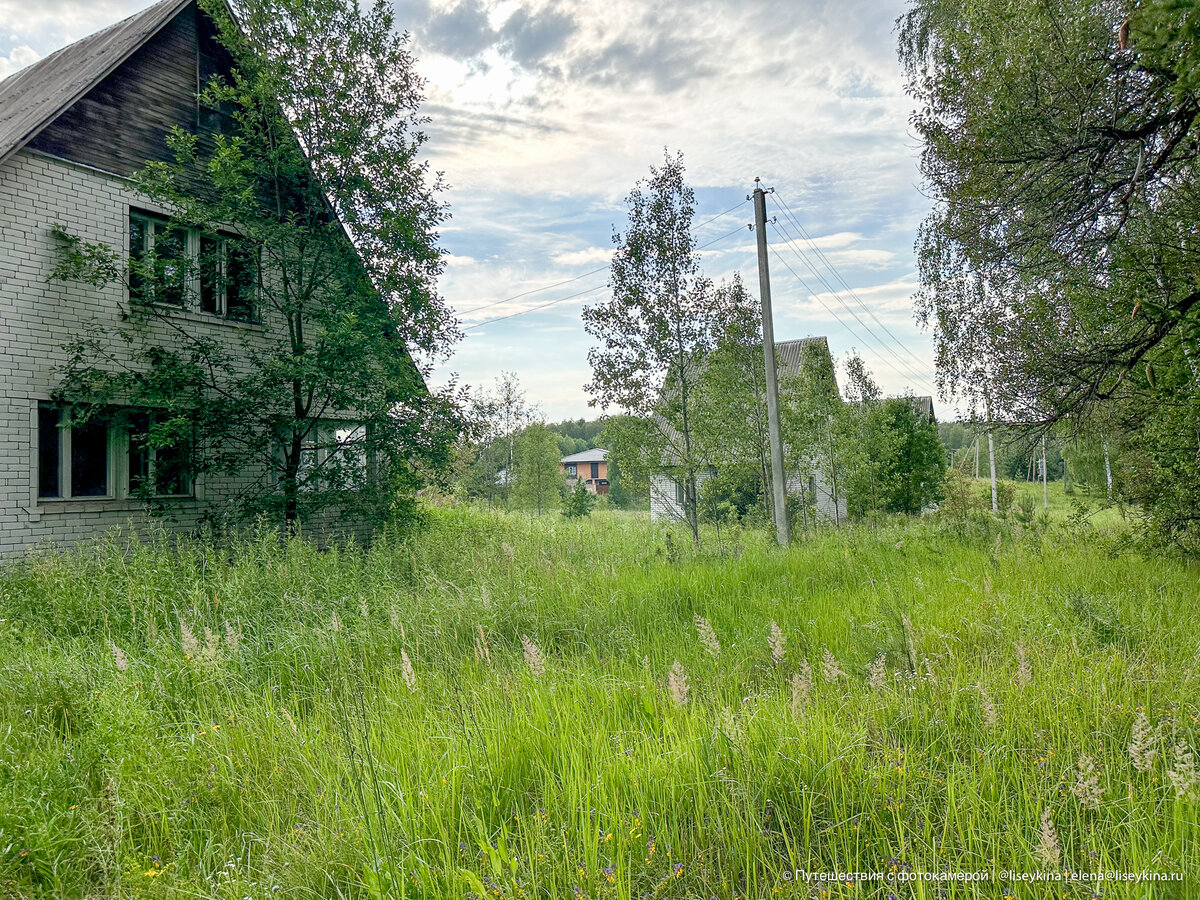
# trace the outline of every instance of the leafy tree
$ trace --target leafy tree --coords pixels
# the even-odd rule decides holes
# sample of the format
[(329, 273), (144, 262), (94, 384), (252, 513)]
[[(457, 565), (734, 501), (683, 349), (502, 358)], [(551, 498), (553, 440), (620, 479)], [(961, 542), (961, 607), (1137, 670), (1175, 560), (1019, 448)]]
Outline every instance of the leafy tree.
[[(707, 452), (707, 459), (723, 476), (721, 486), (714, 485), (709, 494), (736, 498), (729, 501), (739, 510), (739, 517), (748, 512), (743, 507), (752, 493), (771, 517), (770, 451), (761, 324), (761, 306), (745, 289), (738, 276), (730, 284), (718, 286), (714, 292), (717, 327), (713, 348), (704, 358), (697, 391), (697, 431)], [(759, 486), (751, 491), (750, 482), (756, 480)], [(785, 392), (781, 397), (781, 404), (789, 400)]]
[[(846, 460), (845, 454), (839, 452), (840, 439), (836, 428), (842, 416), (842, 402), (837, 388), (836, 373), (830, 356), (815, 344), (809, 344), (802, 349), (799, 372), (781, 377), (780, 383), (781, 407), (781, 427), (785, 436), (785, 461), (788, 471), (801, 474), (818, 473), (822, 476), (834, 501), (835, 521), (839, 521)], [(807, 517), (808, 508), (815, 499), (807, 496), (800, 510)]]
[(963, 388), (983, 342), (992, 419), (1034, 426), (1031, 438), (1060, 422), (1067, 431), (1116, 430), (1139, 461), (1123, 485), (1124, 496), (1144, 503), (1165, 536), (1200, 550), (1200, 270), (1200, 199), (1195, 7), (1180, 0), (1148, 0), (1127, 16), (1125, 6), (1070, 0), (916, 0), (900, 27), (900, 52), (920, 108), (913, 122), (926, 143), (921, 166), (930, 191), (940, 201), (923, 226), (917, 243), (922, 284), (917, 311), (933, 327), (940, 375), (950, 388)]
[(889, 512), (915, 514), (941, 499), (947, 465), (945, 449), (941, 442), (936, 424), (919, 412), (909, 397), (887, 399), (879, 406), (883, 418), (882, 426), (895, 444), (895, 452), (881, 479), (886, 491), (883, 501), (884, 508)]
[(577, 518), (589, 515), (596, 502), (596, 496), (587, 490), (582, 480), (578, 480), (574, 489), (567, 494), (563, 512), (569, 518)]
[(564, 479), (560, 467), (560, 456), (555, 434), (543, 423), (535, 423), (526, 427), (517, 437), (515, 442), (513, 498), (516, 503), (527, 508), (536, 508), (539, 515), (552, 505), (557, 505), (564, 486)]
[[(436, 195), (442, 184), (417, 160), (424, 140), (418, 111), (422, 88), (405, 35), (395, 32), (390, 4), (377, 0), (366, 10), (334, 0), (250, 0), (238, 4), (240, 28), (220, 0), (203, 0), (233, 67), (204, 86), (198, 99), (212, 133), (172, 132), (173, 162), (149, 164), (134, 181), (141, 193), (174, 213), (161, 241), (129, 261), (108, 248), (67, 246), (57, 277), (126, 278), (132, 300), (121, 334), (128, 353), (112, 354), (112, 336), (86, 337), (73, 344), (58, 396), (95, 409), (112, 403), (152, 409), (141, 438), (160, 449), (194, 435), (194, 472), (247, 477), (237, 504), (240, 513), (273, 515), (292, 528), (322, 509), (339, 504), (382, 516), (397, 496), (410, 496), (430, 471), (446, 462), (462, 424), (451, 392), (430, 393), (423, 378), (456, 335), (455, 324), (434, 286), (442, 265), (436, 230), (446, 213)], [(231, 317), (261, 321), (265, 329), (243, 328), (238, 338), (214, 339), (210, 328), (180, 328), (172, 305), (185, 300)], [(185, 227), (200, 233), (200, 258), (186, 261), (173, 253), (175, 229)]]
[(468, 495), (485, 498), (490, 502), (509, 502), (516, 471), (516, 437), (532, 420), (537, 408), (529, 403), (515, 373), (504, 372), (495, 379), (493, 392), (480, 391), (471, 398), (470, 406), (476, 441), (475, 456), (467, 489)]
[(628, 195), (629, 223), (626, 232), (613, 235), (617, 248), (610, 271), (611, 301), (583, 309), (585, 329), (602, 344), (588, 352), (594, 380), (587, 386), (596, 405), (618, 408), (630, 416), (616, 431), (618, 444), (610, 449), (625, 472), (664, 473), (681, 479), (684, 487), (684, 515), (696, 544), (699, 540), (697, 473), (706, 463), (697, 431), (696, 406), (700, 369), (697, 364), (712, 346), (715, 323), (711, 284), (699, 271), (699, 259), (691, 232), (695, 194), (685, 182), (682, 155), (667, 155), (661, 168), (656, 168)]

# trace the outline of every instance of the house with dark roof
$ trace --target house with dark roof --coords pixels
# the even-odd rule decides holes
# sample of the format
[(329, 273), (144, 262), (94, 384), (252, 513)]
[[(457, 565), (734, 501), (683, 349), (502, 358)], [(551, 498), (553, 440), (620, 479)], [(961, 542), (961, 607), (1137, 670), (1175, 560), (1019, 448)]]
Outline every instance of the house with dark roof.
[(599, 495), (608, 494), (610, 485), (608, 478), (608, 450), (601, 448), (594, 448), (562, 457), (560, 464), (565, 477), (568, 490), (573, 490), (581, 479), (589, 492)]
[[(816, 460), (803, 460), (793, 465), (785, 475), (786, 494), (801, 501), (805, 510), (810, 510), (818, 519), (833, 522), (844, 521), (847, 511), (845, 496), (839, 496), (836, 485), (829, 484)], [(827, 340), (823, 335), (775, 343), (776, 362), (781, 392), (797, 384), (802, 375), (804, 360), (814, 360), (829, 373), (829, 388), (837, 398), (835, 370)], [(651, 520), (686, 520), (687, 479), (667, 472), (653, 475), (650, 482)], [(714, 465), (696, 472), (697, 489), (718, 472)], [(789, 441), (785, 432), (784, 443)]]
[[(133, 360), (116, 337), (136, 284), (120, 280), (100, 286), (51, 279), (61, 250), (56, 235), (64, 232), (136, 259), (140, 253), (175, 254), (189, 281), (173, 296), (153, 297), (161, 312), (147, 328), (178, 329), (227, 345), (251, 360), (284, 326), (254, 293), (263, 273), (237, 256), (233, 239), (172, 225), (172, 213), (139, 194), (130, 178), (149, 162), (175, 159), (166, 136), (176, 126), (196, 135), (200, 155), (214, 147), (228, 112), (206, 106), (198, 94), (213, 76), (229, 72), (233, 62), (217, 39), (216, 27), (194, 0), (164, 0), (52, 54), (0, 82), (0, 448), (0, 556), (44, 542), (68, 543), (97, 536), (112, 528), (149, 522), (146, 484), (151, 485), (157, 522), (182, 531), (228, 507), (235, 494), (267, 476), (262, 472), (192, 475), (184, 451), (137, 442), (129, 427), (95, 418), (72, 420), (72, 410), (52, 400), (72, 341), (112, 335), (112, 359)], [(207, 255), (222, 254), (218, 277), (195, 263), (206, 240)]]

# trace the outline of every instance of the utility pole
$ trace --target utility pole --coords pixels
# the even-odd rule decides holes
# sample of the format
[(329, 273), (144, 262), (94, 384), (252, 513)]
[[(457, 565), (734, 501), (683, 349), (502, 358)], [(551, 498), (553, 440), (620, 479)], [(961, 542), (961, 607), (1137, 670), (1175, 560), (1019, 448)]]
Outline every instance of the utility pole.
[(1043, 486), (1044, 508), (1048, 508), (1048, 489), (1047, 482), (1048, 478), (1047, 471), (1046, 444), (1046, 438), (1044, 433), (1042, 439), (1042, 457), (1041, 462)]
[(787, 516), (779, 401), (769, 273), (767, 254), (765, 193), (759, 185), (759, 180), (756, 176), (753, 196), (757, 242), (759, 281), (762, 312), (762, 329), (766, 378), (765, 385), (767, 404), (769, 439), (771, 455), (771, 475), (774, 516), (778, 543), (783, 546), (790, 544), (790, 532)]

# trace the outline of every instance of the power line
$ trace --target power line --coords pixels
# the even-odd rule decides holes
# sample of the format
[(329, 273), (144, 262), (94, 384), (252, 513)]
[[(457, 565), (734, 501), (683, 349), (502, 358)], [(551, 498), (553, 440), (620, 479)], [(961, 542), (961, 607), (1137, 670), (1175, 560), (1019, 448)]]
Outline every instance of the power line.
[(511, 318), (543, 309), (553, 305), (607, 288), (607, 284), (590, 288), (565, 297), (557, 298), (527, 309), (483, 321), (469, 326), (465, 326), (462, 330), (467, 331)]
[[(829, 312), (839, 324), (857, 340), (865, 342), (861, 335), (848, 325), (844, 319), (821, 298), (820, 294), (813, 289), (790, 265), (787, 260), (772, 246), (771, 250), (776, 257), (821, 306)], [(842, 303), (843, 311), (851, 314), (868, 332), (883, 349), (890, 351), (859, 317)], [(931, 383), (923, 377), (901, 368), (901, 373), (926, 387), (932, 387)]]
[(809, 244), (824, 264), (855, 300), (904, 352), (920, 365), (924, 366), (925, 362), (918, 357), (887, 327), (863, 301), (831, 262), (812, 238), (787, 204), (783, 197), (776, 191), (776, 195), (788, 219), (792, 222)]
[[(457, 313), (458, 316), (464, 316), (534, 294), (568, 284), (607, 270), (609, 266), (605, 265), (565, 280), (525, 291), (513, 296), (491, 302)], [(700, 224), (689, 229), (691, 232), (695, 232), (745, 205), (748, 201), (743, 199), (733, 206)]]
[[(841, 297), (839, 293), (796, 246), (796, 240), (781, 223), (777, 223), (780, 231), (789, 239), (787, 245), (821, 283), (825, 286), (845, 312), (849, 313), (880, 347), (894, 359), (901, 373), (937, 393), (936, 389), (928, 379), (912, 368), (911, 364), (901, 357), (881, 338), (871, 328)], [(799, 280), (825, 308), (830, 309), (803, 279)], [(862, 338), (846, 326), (848, 330), (862, 341)], [(799, 278), (789, 265), (789, 270)]]
[[(607, 288), (607, 284), (590, 288), (565, 297), (557, 298), (527, 309), (483, 321), (463, 328), (464, 332), (487, 325), (550, 307), (556, 304)], [(701, 250), (742, 231), (745, 226), (740, 224), (737, 228), (707, 242), (695, 249)]]

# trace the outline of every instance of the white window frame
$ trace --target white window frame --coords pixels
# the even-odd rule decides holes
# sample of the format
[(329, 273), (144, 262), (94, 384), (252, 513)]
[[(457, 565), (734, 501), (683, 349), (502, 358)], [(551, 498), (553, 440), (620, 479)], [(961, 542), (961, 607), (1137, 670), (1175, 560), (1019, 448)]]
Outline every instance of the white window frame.
[[(130, 290), (126, 290), (129, 302), (150, 302), (165, 309), (176, 309), (230, 321), (255, 323), (259, 321), (259, 285), (256, 280), (252, 290), (249, 316), (230, 316), (227, 301), (227, 287), (223, 284), (228, 264), (228, 246), (236, 237), (220, 232), (210, 234), (189, 226), (174, 226), (184, 233), (184, 250), (190, 273), (185, 281), (183, 303), (178, 304), (153, 297), (154, 287), (150, 279), (143, 279), (143, 296), (139, 301), (135, 301)], [(202, 309), (201, 241), (205, 237), (213, 237), (219, 244), (217, 277), (222, 289), (216, 292), (216, 310), (210, 311)], [(145, 211), (131, 205), (127, 210), (127, 223), (135, 218), (142, 222), (147, 241), (142, 252), (153, 254), (156, 224), (173, 225), (171, 216)], [(132, 259), (133, 248), (131, 244), (127, 248), (128, 259)], [(128, 223), (126, 229), (126, 242), (130, 241)]]
[(41, 494), (41, 477), (40, 462), (41, 439), (40, 414), (44, 401), (35, 401), (35, 407), (38, 439), (34, 457), (34, 466), (36, 474), (35, 491), (38, 503), (53, 503), (65, 501), (96, 501), (117, 499), (117, 461), (120, 451), (119, 430), (110, 424), (106, 426), (106, 494), (76, 495), (72, 494), (72, 438), (74, 427), (69, 418), (69, 407), (56, 407), (60, 417), (57, 427), (58, 451), (58, 496), (45, 496)]

